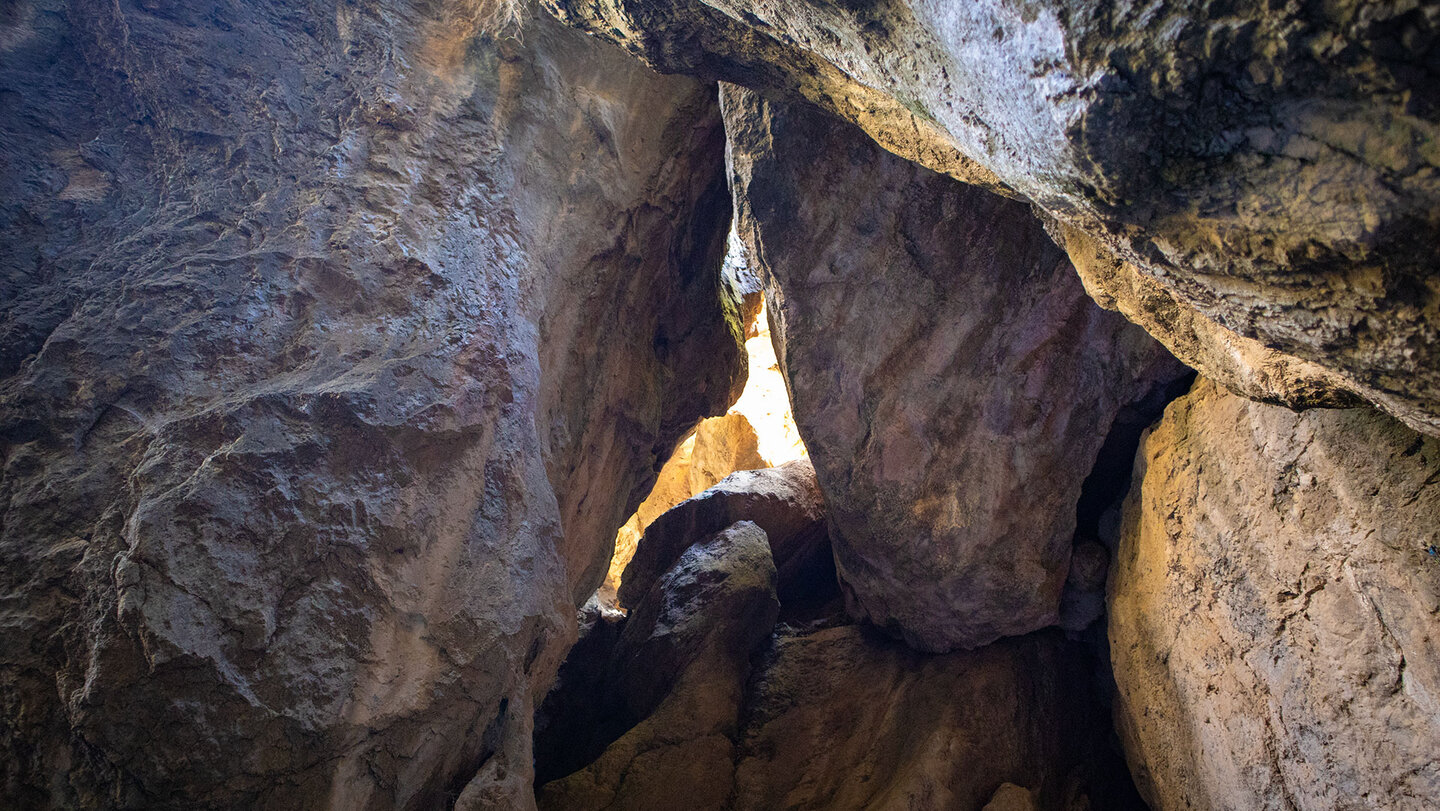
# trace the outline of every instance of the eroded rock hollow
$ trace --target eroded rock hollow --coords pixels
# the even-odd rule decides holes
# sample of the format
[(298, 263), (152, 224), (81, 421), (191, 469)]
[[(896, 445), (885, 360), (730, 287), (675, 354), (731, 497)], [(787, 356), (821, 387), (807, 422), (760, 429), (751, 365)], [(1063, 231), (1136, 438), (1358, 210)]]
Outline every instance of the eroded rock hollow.
[(263, 0), (15, 0), (0, 9), (0, 807), (20, 809), (610, 809), (962, 809), (1415, 809), (1440, 808), (1440, 444), (1440, 275), (1440, 5), (1418, 2), (614, 0)]

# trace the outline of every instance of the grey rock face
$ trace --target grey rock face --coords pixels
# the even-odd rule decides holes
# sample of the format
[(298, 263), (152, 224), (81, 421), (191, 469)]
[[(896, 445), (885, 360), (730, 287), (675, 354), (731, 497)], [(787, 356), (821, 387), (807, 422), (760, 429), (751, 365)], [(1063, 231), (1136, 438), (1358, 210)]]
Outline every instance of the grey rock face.
[[(623, 45), (658, 68), (801, 95), (862, 127), (887, 149), (957, 178), (1022, 195), (1152, 281), (1221, 331), (1205, 341), (1232, 333), (1269, 351), (1324, 367), (1351, 389), (1420, 430), (1440, 434), (1440, 292), (1433, 273), (1440, 237), (1440, 47), (1440, 6), (1424, 3), (1378, 4), (1361, 0), (1280, 6), (1258, 0), (1097, 3), (1084, 0), (852, 3), (811, 0), (543, 0), (562, 20)], [(1222, 366), (1202, 370), (1224, 380), (1223, 346), (1204, 351)], [(1284, 399), (1284, 385), (1265, 399)]]
[(620, 53), (549, 21), (528, 28), (522, 44), (477, 41), (471, 3), (76, 3), (11, 3), (0, 25), (0, 448), (0, 795), (19, 807), (429, 808), (451, 800), (480, 771), (468, 796), (518, 808), (529, 802), (530, 701), (545, 689), (573, 635), (574, 606), (599, 583), (616, 526), (634, 509), (660, 458), (700, 415), (724, 411), (742, 375), (735, 324), (724, 317), (717, 283), (728, 212), (714, 87), (655, 75)]
[(1026, 207), (914, 165), (881, 150), (861, 132), (801, 103), (770, 102), (751, 92), (726, 85), (723, 96), (739, 231), (769, 285), (772, 330), (800, 432), (809, 449), (829, 513), (839, 574), (853, 615), (899, 633), (923, 651), (969, 648), (1055, 623), (1082, 485), (1117, 413), (1156, 385), (1180, 375), (1183, 368), (1143, 330), (1097, 307), (1085, 294), (1073, 269)]
[(1125, 506), (1119, 554), (1113, 564), (1109, 601), (1111, 652), (1119, 694), (1117, 718), (1138, 785), (1154, 808), (1248, 808), (1425, 809), (1440, 806), (1440, 773), (1434, 747), (1440, 736), (1440, 640), (1436, 625), (1440, 594), (1440, 445), (1369, 409), (1293, 412), (1240, 399), (1204, 381), (1190, 395), (1172, 404), (1137, 455), (1135, 483)]

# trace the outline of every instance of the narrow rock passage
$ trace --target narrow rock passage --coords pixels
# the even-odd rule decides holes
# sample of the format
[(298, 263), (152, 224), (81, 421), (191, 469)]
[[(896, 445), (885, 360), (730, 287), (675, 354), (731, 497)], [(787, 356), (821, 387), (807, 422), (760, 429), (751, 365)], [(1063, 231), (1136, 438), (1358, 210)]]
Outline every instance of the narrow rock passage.
[(732, 230), (729, 238), (724, 273), (726, 282), (742, 304), (740, 315), (744, 320), (745, 349), (748, 357), (748, 374), (743, 392), (723, 416), (703, 419), (665, 462), (650, 493), (616, 534), (615, 549), (604, 582), (595, 596), (602, 607), (616, 608), (622, 575), (646, 529), (665, 511), (714, 485), (733, 472), (773, 467), (808, 456), (791, 413), (786, 385), (776, 359), (760, 281), (748, 267), (742, 245)]

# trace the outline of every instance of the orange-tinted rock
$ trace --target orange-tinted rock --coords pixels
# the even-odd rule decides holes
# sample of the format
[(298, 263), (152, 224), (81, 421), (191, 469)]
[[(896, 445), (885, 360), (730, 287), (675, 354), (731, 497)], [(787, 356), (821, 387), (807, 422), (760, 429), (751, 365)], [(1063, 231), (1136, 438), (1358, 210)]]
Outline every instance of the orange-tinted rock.
[(641, 537), (653, 521), (672, 507), (707, 489), (735, 471), (768, 467), (766, 461), (759, 456), (758, 441), (754, 428), (743, 414), (733, 411), (722, 416), (702, 419), (692, 435), (679, 445), (662, 467), (650, 493), (616, 534), (614, 552), (604, 582), (596, 594), (603, 604), (614, 606), (617, 600), (617, 593), (623, 572), (634, 554)]
[(1440, 444), (1369, 408), (1298, 413), (1242, 399), (1206, 381), (1173, 405), (1142, 444), (1111, 576), (1110, 615), (1111, 653), (1119, 692), (1116, 714), (1138, 784), (1154, 808), (1235, 809), (1383, 808), (1410, 811), (1440, 807), (1440, 769), (1434, 756), (1440, 736), (1440, 625)]

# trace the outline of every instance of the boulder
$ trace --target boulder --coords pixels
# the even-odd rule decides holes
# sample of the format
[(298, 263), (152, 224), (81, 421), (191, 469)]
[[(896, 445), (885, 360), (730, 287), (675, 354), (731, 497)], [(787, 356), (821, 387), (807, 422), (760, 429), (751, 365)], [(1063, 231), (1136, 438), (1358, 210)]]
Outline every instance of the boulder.
[(702, 416), (724, 412), (744, 378), (735, 303), (722, 301), (719, 279), (729, 208), (722, 163), (723, 138), (713, 85), (654, 74), (618, 51), (544, 18), (504, 42), (477, 38), (474, 3), (120, 2), (26, 0), (0, 12), (0, 506), (0, 805), (28, 808), (434, 808), (465, 794), (472, 804), (521, 809), (530, 804), (530, 717), (574, 635), (574, 608), (599, 585), (615, 530), (649, 487), (659, 462)]
[(914, 165), (883, 151), (857, 129), (802, 103), (778, 100), (728, 85), (722, 91), (738, 228), (757, 270), (767, 279), (772, 332), (796, 418), (825, 496), (839, 574), (853, 615), (895, 632), (923, 651), (971, 648), (1055, 623), (1067, 570), (1082, 486), (1117, 414), (1186, 371), (1144, 331), (1089, 300), (1070, 264), (1026, 206)]
[(1035, 798), (1034, 793), (1023, 787), (1010, 783), (1004, 783), (995, 793), (981, 811), (1039, 811), (1040, 807)]
[(539, 790), (539, 806), (557, 811), (667, 811), (674, 808), (746, 811), (776, 809), (978, 809), (988, 801), (1012, 803), (1001, 807), (1118, 811), (1141, 808), (1108, 727), (1087, 650), (1052, 631), (998, 642), (975, 651), (927, 656), (860, 624), (799, 627), (776, 622), (776, 594), (762, 585), (775, 582), (762, 531), (748, 521), (692, 544), (622, 622), (591, 616), (589, 631), (562, 668), (562, 681), (544, 703), (544, 725), (536, 751), (548, 759), (537, 767), (544, 776), (567, 764), (571, 773), (546, 782)]
[[(1278, 6), (1264, 0), (1177, 0), (1163, 4), (988, 0), (899, 0), (887, 3), (796, 0), (541, 0), (561, 20), (620, 44), (660, 70), (693, 74), (769, 91), (797, 94), (858, 125), (888, 150), (953, 177), (1027, 199), (1084, 238), (1080, 253), (1102, 252), (1109, 267), (1132, 266), (1186, 314), (1171, 347), (1217, 379), (1244, 378), (1270, 401), (1315, 392), (1293, 382), (1300, 373), (1360, 394), (1420, 430), (1440, 435), (1440, 287), (1433, 282), (1440, 236), (1440, 48), (1440, 5), (1413, 2), (1380, 4), (1358, 0)], [(1240, 371), (1267, 362), (1291, 367), (1277, 377)], [(1234, 344), (1244, 344), (1244, 360), (1225, 356)], [(1194, 338), (1192, 353), (1177, 345)]]
[(1380, 808), (1414, 811), (1440, 806), (1440, 769), (1434, 757), (1440, 734), (1440, 637), (1435, 620), (1440, 611), (1440, 444), (1369, 408), (1295, 412), (1239, 398), (1204, 381), (1173, 405), (1142, 444), (1123, 515), (1119, 552), (1113, 563), (1109, 599), (1111, 653), (1118, 690), (1117, 719), (1136, 781), (1152, 807), (1208, 809)]
[(814, 470), (808, 459), (799, 459), (774, 468), (736, 472), (699, 495), (680, 504), (660, 516), (648, 527), (623, 575), (619, 591), (620, 605), (633, 608), (651, 589), (657, 578), (674, 564), (688, 548), (706, 536), (738, 521), (752, 521), (765, 531), (779, 575), (779, 592), (783, 602), (793, 594), (807, 596), (815, 586), (812, 569), (825, 567), (831, 553), (823, 503)]
[(780, 606), (775, 591), (776, 573), (765, 532), (752, 522), (742, 521), (687, 548), (669, 571), (654, 582), (631, 611), (611, 656), (606, 692), (613, 716), (603, 722), (629, 728), (588, 766), (539, 788), (539, 808), (560, 811), (658, 811), (681, 808), (714, 811), (726, 808), (733, 788), (733, 744), (751, 654), (769, 636)]
[(657, 518), (672, 507), (707, 489), (734, 471), (763, 468), (769, 466), (759, 455), (757, 434), (744, 414), (733, 411), (722, 416), (708, 418), (700, 422), (692, 435), (684, 440), (664, 463), (650, 492), (616, 534), (613, 554), (604, 581), (597, 594), (602, 603), (615, 607), (621, 577), (646, 529)]

